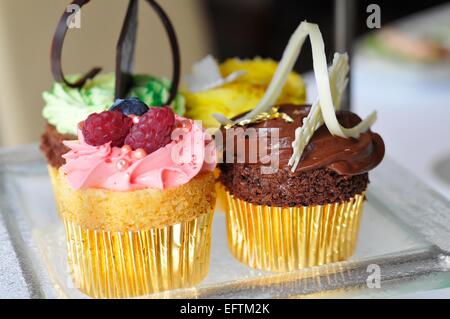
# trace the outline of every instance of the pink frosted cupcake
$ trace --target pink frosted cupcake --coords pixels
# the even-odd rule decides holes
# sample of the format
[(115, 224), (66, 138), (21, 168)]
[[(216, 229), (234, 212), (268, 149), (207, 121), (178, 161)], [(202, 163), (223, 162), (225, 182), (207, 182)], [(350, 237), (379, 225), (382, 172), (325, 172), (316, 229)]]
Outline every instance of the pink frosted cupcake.
[(67, 163), (60, 168), (56, 181), (57, 201), (66, 227), (69, 261), (74, 281), (84, 293), (97, 298), (116, 298), (137, 296), (159, 291), (195, 285), (207, 275), (209, 265), (211, 226), (215, 201), (214, 182), (215, 152), (214, 145), (201, 127), (193, 121), (176, 115), (167, 107), (149, 107), (135, 101), (121, 100), (108, 111), (91, 115), (79, 125), (78, 140), (64, 143), (70, 150), (64, 157)]

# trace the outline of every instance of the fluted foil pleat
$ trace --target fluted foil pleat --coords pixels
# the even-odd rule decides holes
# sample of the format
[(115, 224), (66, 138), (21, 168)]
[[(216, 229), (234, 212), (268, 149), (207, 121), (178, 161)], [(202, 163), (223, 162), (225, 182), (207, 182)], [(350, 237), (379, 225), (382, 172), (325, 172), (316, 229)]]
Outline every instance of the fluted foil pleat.
[(213, 213), (206, 213), (191, 221), (181, 223), (163, 228), (125, 232), (111, 232), (86, 229), (67, 220), (64, 221), (67, 235), (68, 261), (75, 286), (88, 295), (95, 298), (129, 298), (166, 290), (193, 286), (206, 277), (209, 267), (211, 240), (211, 228)]
[(364, 193), (357, 195), (347, 202), (307, 207), (275, 207), (255, 205), (236, 198), (227, 191), (227, 211), (226, 218), (229, 248), (236, 259), (251, 267), (263, 270), (274, 271), (290, 271), (348, 259), (354, 252), (364, 203)]

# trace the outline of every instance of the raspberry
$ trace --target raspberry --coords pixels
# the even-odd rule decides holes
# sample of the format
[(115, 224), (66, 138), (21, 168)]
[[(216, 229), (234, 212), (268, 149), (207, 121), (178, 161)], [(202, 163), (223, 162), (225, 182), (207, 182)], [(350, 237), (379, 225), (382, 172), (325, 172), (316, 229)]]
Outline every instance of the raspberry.
[(85, 121), (82, 130), (83, 135), (86, 142), (91, 145), (96, 146), (102, 145), (111, 142), (111, 146), (115, 146), (119, 147), (123, 146), (125, 138), (129, 132), (133, 124), (132, 119), (117, 111), (103, 111), (105, 112), (91, 114)]
[(148, 112), (139, 118), (139, 122), (133, 126), (125, 140), (125, 144), (129, 145), (135, 150), (141, 148), (145, 150), (149, 154), (170, 143), (171, 139), (171, 135), (175, 121), (175, 116), (172, 110), (167, 107), (151, 107)]

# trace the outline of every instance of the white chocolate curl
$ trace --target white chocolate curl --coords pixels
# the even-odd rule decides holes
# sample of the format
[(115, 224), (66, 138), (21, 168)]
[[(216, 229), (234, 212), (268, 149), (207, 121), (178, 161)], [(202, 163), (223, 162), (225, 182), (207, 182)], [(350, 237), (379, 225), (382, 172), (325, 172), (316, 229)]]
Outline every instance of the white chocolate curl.
[[(291, 37), (272, 80), (265, 94), (253, 111), (235, 121), (235, 123), (253, 117), (262, 112), (267, 112), (271, 106), (275, 104), (288, 77), (300, 53), (302, 47), (308, 35), (311, 43), (313, 59), (313, 67), (317, 85), (318, 97), (318, 106), (315, 107), (321, 110), (321, 115), (325, 124), (332, 135), (347, 138), (351, 137), (358, 138), (361, 133), (367, 131), (376, 120), (376, 112), (374, 112), (353, 128), (345, 128), (340, 125), (335, 114), (336, 109), (333, 102), (339, 105), (342, 95), (339, 91), (346, 86), (346, 80), (337, 74), (339, 72), (345, 72), (345, 68), (341, 69), (337, 67), (336, 74), (331, 76), (332, 85), (330, 82), (322, 35), (317, 25), (304, 21), (299, 26)], [(291, 159), (292, 164), (299, 161), (303, 151), (304, 145), (302, 150), (297, 150), (302, 144), (298, 139), (308, 140), (304, 135), (312, 135), (317, 128), (317, 119), (321, 116), (311, 114), (305, 122), (310, 122), (309, 127), (300, 131), (294, 142), (294, 152), (295, 158)], [(226, 119), (223, 116), (215, 118), (224, 123)], [(341, 79), (339, 83), (335, 83), (337, 79)]]
[[(312, 106), (308, 115), (308, 116), (303, 119), (303, 125), (299, 127), (295, 130), (295, 139), (292, 144), (293, 150), (293, 154), (290, 159), (289, 162), (292, 171), (295, 171), (301, 158), (304, 149), (316, 130), (324, 123), (318, 98)], [(340, 109), (341, 100), (348, 83), (348, 79), (347, 76), (349, 71), (348, 56), (347, 54), (343, 54), (335, 53), (332, 65), (329, 70), (330, 84), (334, 105), (337, 110)]]

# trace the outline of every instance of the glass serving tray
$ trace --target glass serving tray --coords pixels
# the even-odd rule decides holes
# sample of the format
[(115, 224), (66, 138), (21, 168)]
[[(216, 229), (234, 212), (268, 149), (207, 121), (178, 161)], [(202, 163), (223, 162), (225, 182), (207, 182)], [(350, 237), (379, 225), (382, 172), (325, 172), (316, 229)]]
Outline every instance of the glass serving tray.
[[(254, 270), (240, 263), (231, 256), (227, 245), (224, 213), (217, 211), (214, 218), (210, 270), (206, 279), (196, 287), (163, 292), (146, 296), (152, 298), (300, 298), (392, 297), (418, 291), (450, 287), (450, 203), (429, 188), (396, 163), (386, 158), (381, 165), (371, 173), (366, 205), (355, 255), (350, 260), (288, 273), (273, 273)], [(45, 163), (35, 144), (12, 149), (0, 149), (0, 251), (0, 297), (62, 298), (88, 298), (72, 284), (67, 264), (64, 228), (56, 213), (52, 192)]]

